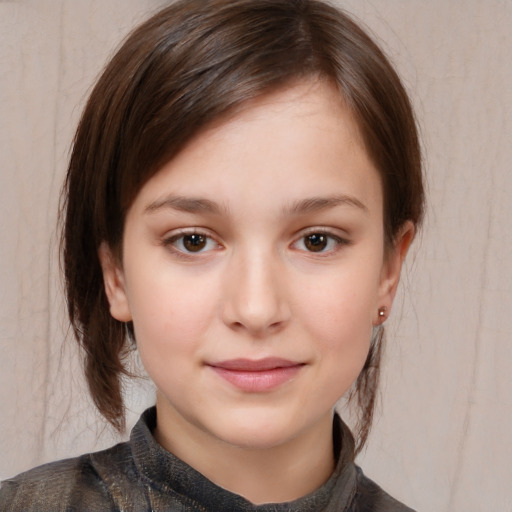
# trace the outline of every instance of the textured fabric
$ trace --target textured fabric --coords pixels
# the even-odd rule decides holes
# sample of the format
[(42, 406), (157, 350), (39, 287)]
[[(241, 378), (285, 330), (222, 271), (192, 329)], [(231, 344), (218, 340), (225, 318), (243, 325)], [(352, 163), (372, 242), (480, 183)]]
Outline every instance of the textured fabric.
[(334, 446), (338, 462), (333, 474), (325, 484), (313, 493), (292, 502), (277, 504), (254, 505), (243, 498), (219, 487), (159, 445), (152, 435), (156, 422), (156, 409), (152, 408), (146, 411), (132, 431), (129, 442), (119, 444), (107, 450), (41, 466), (2, 483), (0, 491), (0, 511), (5, 512), (71, 512), (86, 511), (161, 512), (165, 511), (180, 512), (190, 511), (215, 512), (223, 511), (252, 512), (311, 512), (316, 511), (375, 512), (408, 512), (412, 511), (389, 496), (363, 474), (353, 461), (354, 442), (351, 433), (337, 415), (335, 419), (333, 431)]

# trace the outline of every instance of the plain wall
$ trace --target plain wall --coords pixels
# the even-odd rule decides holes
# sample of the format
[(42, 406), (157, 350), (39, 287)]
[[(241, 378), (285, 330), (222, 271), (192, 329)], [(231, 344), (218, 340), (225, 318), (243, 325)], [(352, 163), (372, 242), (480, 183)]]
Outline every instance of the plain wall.
[[(425, 227), (414, 247), (390, 321), (380, 411), (367, 450), (359, 460), (365, 471), (389, 492), (420, 511), (511, 511), (512, 444), (509, 439), (512, 416), (512, 163), (512, 2), (504, 0), (341, 0), (337, 2), (369, 26), (397, 66), (413, 98), (421, 126), (427, 176), (429, 207)], [(58, 272), (56, 225), (58, 198), (72, 136), (87, 92), (108, 57), (130, 28), (163, 4), (163, 0), (0, 0), (0, 478), (5, 478), (40, 463), (108, 446), (117, 439), (99, 418), (86, 394), (74, 345), (66, 341), (67, 327)], [(151, 385), (143, 381), (127, 388), (131, 424), (152, 400)]]

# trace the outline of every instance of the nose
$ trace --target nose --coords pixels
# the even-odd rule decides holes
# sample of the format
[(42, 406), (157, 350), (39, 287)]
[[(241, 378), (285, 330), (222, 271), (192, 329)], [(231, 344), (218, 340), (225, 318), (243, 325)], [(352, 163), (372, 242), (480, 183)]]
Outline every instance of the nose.
[(245, 331), (252, 336), (260, 338), (279, 331), (287, 324), (290, 318), (290, 311), (288, 302), (286, 298), (286, 289), (285, 276), (278, 257), (270, 252), (265, 254), (262, 250), (257, 253), (246, 251), (233, 257), (226, 271), (225, 288), (222, 314), (224, 323), (234, 330)]

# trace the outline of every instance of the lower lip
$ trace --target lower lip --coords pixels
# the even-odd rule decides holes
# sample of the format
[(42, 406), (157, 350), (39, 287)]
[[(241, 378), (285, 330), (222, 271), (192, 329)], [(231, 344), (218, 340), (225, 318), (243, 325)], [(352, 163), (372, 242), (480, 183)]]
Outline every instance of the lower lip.
[(304, 365), (295, 365), (288, 367), (281, 367), (259, 371), (233, 370), (211, 366), (213, 371), (222, 378), (240, 390), (253, 393), (270, 391), (293, 379)]

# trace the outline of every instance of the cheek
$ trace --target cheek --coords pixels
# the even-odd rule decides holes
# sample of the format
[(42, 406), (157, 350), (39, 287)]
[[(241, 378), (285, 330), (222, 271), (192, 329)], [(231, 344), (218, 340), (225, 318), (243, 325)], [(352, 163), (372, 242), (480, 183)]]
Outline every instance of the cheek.
[(337, 308), (330, 303), (323, 308), (318, 304), (309, 308), (309, 313), (304, 322), (305, 329), (309, 331), (316, 342), (316, 346), (322, 358), (329, 359), (341, 370), (346, 370), (351, 374), (355, 371), (356, 376), (366, 360), (372, 333), (372, 325), (370, 317), (370, 310), (365, 302), (360, 308), (355, 297), (354, 300), (344, 303), (340, 301)]
[(192, 353), (202, 339), (215, 314), (217, 294), (212, 282), (208, 287), (209, 280), (194, 279), (187, 275), (182, 275), (176, 272), (150, 272), (130, 283), (129, 292), (129, 302), (133, 320), (138, 347), (142, 357), (163, 358), (166, 354), (171, 353), (176, 357), (181, 353)]
[(313, 343), (317, 358), (322, 359), (321, 374), (318, 381), (331, 386), (336, 400), (349, 388), (362, 369), (368, 353), (373, 329), (372, 322), (376, 300), (378, 279), (371, 275), (366, 281), (355, 272), (346, 272), (327, 279), (318, 281), (316, 287), (302, 287), (302, 292), (298, 292), (303, 299), (295, 304), (300, 309), (295, 316), (300, 319), (302, 330), (308, 333)]
[[(166, 397), (177, 403), (182, 399), (190, 400), (189, 387), (182, 384), (189, 382), (192, 373), (200, 367), (201, 347), (205, 339), (212, 316), (215, 312), (214, 295), (211, 291), (203, 288), (200, 292), (189, 279), (183, 281), (178, 274), (170, 278), (164, 278), (161, 273), (157, 281), (148, 280), (140, 284), (137, 290), (133, 289), (132, 311), (135, 334), (139, 356), (148, 375), (158, 389), (163, 391)], [(195, 395), (193, 399), (197, 406), (201, 405), (201, 397)]]
[[(314, 279), (299, 280), (293, 294), (298, 299), (295, 303), (301, 310), (297, 317), (307, 321), (311, 326), (322, 331), (326, 337), (334, 340), (338, 339), (341, 333), (371, 333), (373, 320), (378, 297), (378, 288), (379, 280), (377, 271), (372, 272), (370, 267), (361, 266), (361, 268), (348, 268), (335, 272), (329, 272), (324, 275), (319, 275)], [(314, 285), (310, 282), (314, 280)]]

